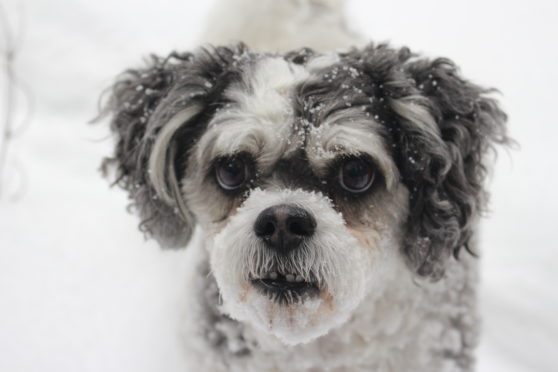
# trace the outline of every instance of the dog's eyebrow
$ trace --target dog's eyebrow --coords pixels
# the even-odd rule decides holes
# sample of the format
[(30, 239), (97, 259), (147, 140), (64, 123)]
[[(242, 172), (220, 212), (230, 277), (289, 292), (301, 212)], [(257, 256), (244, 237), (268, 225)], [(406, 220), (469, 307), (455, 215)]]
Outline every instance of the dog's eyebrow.
[(310, 76), (305, 68), (290, 63), (279, 57), (266, 57), (256, 62), (246, 73), (244, 84), (234, 84), (226, 90), (225, 95), (231, 102), (213, 117), (206, 131), (198, 143), (196, 154), (200, 164), (206, 164), (217, 157), (224, 156), (237, 152), (248, 152), (258, 161), (258, 165), (264, 168), (270, 167), (282, 156), (289, 152), (292, 148), (291, 144), (292, 133), (291, 128), (295, 119), (291, 99), (291, 89)]
[(235, 110), (219, 116), (211, 124), (196, 146), (195, 155), (199, 164), (210, 165), (215, 158), (231, 155), (235, 153), (244, 152), (251, 154), (257, 160), (258, 166), (264, 169), (271, 167), (283, 155), (287, 152), (288, 138), (290, 134), (290, 125), (289, 121), (278, 123), (266, 122), (259, 118)]
[(344, 155), (360, 155), (365, 154), (370, 156), (384, 174), (387, 188), (391, 189), (398, 181), (399, 173), (381, 134), (383, 128), (373, 119), (365, 116), (360, 110), (355, 109), (352, 113), (340, 112), (331, 116), (329, 120), (320, 126), (309, 131), (306, 148), (307, 156), (312, 166), (320, 175), (325, 174), (330, 164), (337, 158)]

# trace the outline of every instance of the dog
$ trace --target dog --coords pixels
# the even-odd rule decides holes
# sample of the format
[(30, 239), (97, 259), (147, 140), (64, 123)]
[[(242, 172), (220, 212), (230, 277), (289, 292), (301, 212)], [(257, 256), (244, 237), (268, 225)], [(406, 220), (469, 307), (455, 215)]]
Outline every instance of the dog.
[[(325, 51), (324, 39), (336, 43), (361, 42), (342, 26), (324, 27), (338, 21), (340, 1), (242, 1), (261, 14), (253, 22), (262, 22), (273, 14), (287, 18), (313, 6), (320, 11), (311, 27), (322, 27), (322, 33), (313, 33), (317, 49), (302, 45), (288, 52), (262, 51), (266, 44), (261, 39), (222, 46), (207, 46), (196, 51), (151, 58), (145, 67), (129, 70), (116, 80), (106, 107), (116, 142), (114, 155), (104, 160), (103, 169), (116, 171), (116, 183), (127, 191), (141, 219), (140, 229), (163, 246), (190, 250), (189, 288), (184, 332), (191, 365), (201, 371), (473, 371), (474, 350), (478, 340), (476, 228), (487, 199), (483, 184), (487, 172), (486, 153), (496, 144), (506, 143), (506, 116), (488, 90), (463, 79), (454, 63), (445, 58), (427, 59), (404, 49), (377, 44)], [(276, 29), (266, 40), (284, 49), (297, 42), (297, 37), (278, 38)], [(270, 12), (275, 7), (286, 7), (292, 12)], [(239, 2), (227, 1), (229, 7), (239, 6)]]

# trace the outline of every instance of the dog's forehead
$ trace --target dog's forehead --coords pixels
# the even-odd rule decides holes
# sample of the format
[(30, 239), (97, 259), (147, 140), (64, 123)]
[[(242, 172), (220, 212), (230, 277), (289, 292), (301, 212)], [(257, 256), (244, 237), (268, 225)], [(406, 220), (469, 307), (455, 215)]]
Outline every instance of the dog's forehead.
[[(277, 56), (262, 57), (245, 69), (242, 79), (228, 87), (224, 94), (229, 104), (219, 110), (209, 124), (206, 132), (200, 139), (198, 149), (199, 160), (206, 162), (218, 157), (240, 152), (247, 152), (256, 157), (262, 169), (276, 164), (278, 160), (298, 156), (302, 150), (317, 173), (325, 170), (327, 163), (340, 154), (349, 155), (367, 153), (373, 157), (386, 174), (393, 174), (395, 167), (386, 149), (382, 135), (383, 127), (361, 106), (352, 106), (353, 101), (368, 100), (359, 88), (357, 71), (341, 65), (339, 55), (332, 53), (316, 56), (303, 65), (294, 63)], [(338, 79), (342, 70), (348, 79)]]

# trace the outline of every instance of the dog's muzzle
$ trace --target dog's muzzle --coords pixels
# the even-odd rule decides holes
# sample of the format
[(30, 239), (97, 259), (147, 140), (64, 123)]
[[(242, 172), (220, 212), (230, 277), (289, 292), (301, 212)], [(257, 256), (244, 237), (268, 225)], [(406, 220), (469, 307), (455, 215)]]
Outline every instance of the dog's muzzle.
[[(289, 255), (298, 249), (302, 248), (304, 240), (311, 238), (315, 231), (317, 226), (315, 218), (306, 210), (296, 206), (287, 204), (282, 204), (267, 208), (260, 213), (254, 225), (254, 231), (257, 237), (263, 241), (265, 247), (275, 253), (278, 258), (288, 260)], [(312, 275), (304, 277), (293, 270), (281, 269), (282, 265), (277, 266), (259, 277), (251, 280), (253, 286), (265, 294), (275, 299), (291, 302), (306, 296), (313, 296), (319, 294), (319, 288)]]

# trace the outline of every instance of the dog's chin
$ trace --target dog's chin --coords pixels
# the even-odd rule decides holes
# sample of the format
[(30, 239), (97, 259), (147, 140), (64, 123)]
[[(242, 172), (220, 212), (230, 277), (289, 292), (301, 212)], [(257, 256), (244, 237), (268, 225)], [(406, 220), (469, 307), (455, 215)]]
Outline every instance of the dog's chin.
[(223, 310), (233, 318), (251, 326), (265, 333), (275, 336), (285, 344), (294, 345), (309, 342), (345, 322), (353, 311), (357, 304), (352, 301), (343, 303), (342, 300), (338, 300), (325, 289), (310, 281), (287, 281), (286, 277), (279, 275), (275, 278), (252, 278), (238, 287), (227, 285), (222, 288)]

